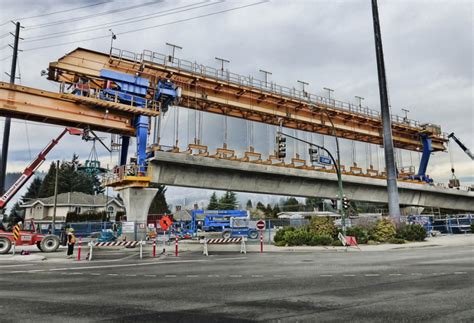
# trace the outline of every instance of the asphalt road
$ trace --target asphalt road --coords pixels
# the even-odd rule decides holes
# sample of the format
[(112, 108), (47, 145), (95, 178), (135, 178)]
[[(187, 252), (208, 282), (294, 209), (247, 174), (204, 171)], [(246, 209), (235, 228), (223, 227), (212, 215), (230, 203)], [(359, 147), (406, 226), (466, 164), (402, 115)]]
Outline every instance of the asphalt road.
[(108, 260), (78, 263), (24, 262), (0, 262), (0, 322), (83, 322), (94, 321), (127, 322), (227, 322), (268, 321), (285, 322), (358, 321), (362, 322), (403, 321), (474, 322), (474, 249), (472, 245), (464, 247), (431, 247), (368, 252), (342, 252), (328, 251), (260, 254), (216, 253), (208, 257), (195, 253), (184, 254), (178, 258), (170, 256), (159, 259), (136, 259), (132, 257), (119, 261)]

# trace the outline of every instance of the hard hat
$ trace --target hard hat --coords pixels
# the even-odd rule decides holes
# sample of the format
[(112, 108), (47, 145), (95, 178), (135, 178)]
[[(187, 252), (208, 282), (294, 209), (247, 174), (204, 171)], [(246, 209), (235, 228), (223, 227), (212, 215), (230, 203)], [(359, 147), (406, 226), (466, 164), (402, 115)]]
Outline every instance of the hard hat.
[(73, 228), (69, 228), (69, 232), (74, 232), (74, 229)]

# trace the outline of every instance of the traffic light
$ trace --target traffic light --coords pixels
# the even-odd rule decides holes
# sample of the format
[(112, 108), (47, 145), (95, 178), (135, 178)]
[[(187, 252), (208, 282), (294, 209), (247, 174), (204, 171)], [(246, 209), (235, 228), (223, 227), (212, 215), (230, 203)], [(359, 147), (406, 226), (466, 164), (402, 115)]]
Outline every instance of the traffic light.
[(313, 163), (319, 163), (319, 149), (311, 148), (309, 148), (310, 161)]
[(349, 209), (350, 205), (348, 198), (345, 195), (343, 198), (343, 207), (345, 210)]
[(281, 159), (286, 157), (286, 138), (281, 136), (282, 135), (277, 135), (276, 139), (277, 149), (277, 158)]

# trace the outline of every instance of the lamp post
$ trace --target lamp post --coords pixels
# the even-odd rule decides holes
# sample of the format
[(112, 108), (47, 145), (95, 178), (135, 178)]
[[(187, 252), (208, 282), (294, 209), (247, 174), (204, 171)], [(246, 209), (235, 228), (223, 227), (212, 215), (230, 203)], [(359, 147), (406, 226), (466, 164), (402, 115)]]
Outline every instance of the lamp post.
[(325, 87), (322, 89), (328, 91), (328, 99), (331, 100), (331, 92), (334, 92), (334, 89), (329, 88)]
[(306, 95), (305, 89), (305, 85), (310, 85), (308, 84), (310, 83), (299, 80), (297, 80), (298, 83), (302, 84), (302, 90), (304, 98)]
[(117, 38), (116, 34), (111, 30), (113, 29), (109, 29), (110, 33), (111, 31), (111, 36), (110, 51), (109, 55), (113, 54), (112, 53), (113, 43), (113, 41), (117, 39)]
[(170, 43), (166, 43), (166, 45), (172, 47), (172, 54), (173, 55), (169, 56), (169, 61), (172, 62), (174, 58), (175, 54), (175, 50), (176, 48), (181, 50), (184, 49), (180, 46)]
[(272, 73), (268, 71), (260, 69), (259, 71), (263, 73), (264, 73), (265, 83), (265, 87), (267, 87), (268, 79), (268, 75), (272, 75)]
[(223, 75), (224, 69), (224, 63), (230, 63), (230, 61), (222, 58), (216, 57), (215, 58), (215, 59), (221, 62), (221, 71)]

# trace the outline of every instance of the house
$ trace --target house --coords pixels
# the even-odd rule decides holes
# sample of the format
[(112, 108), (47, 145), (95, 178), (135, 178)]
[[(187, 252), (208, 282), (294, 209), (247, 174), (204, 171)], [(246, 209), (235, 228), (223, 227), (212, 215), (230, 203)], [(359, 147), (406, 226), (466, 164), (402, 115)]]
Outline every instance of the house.
[[(111, 219), (114, 219), (117, 212), (120, 211), (124, 212), (125, 210), (124, 204), (120, 198), (108, 196), (102, 194), (98, 195), (90, 195), (78, 192), (57, 194), (56, 218), (55, 223), (64, 223), (69, 212), (74, 212), (78, 214), (84, 213), (89, 211), (100, 212), (107, 211)], [(33, 220), (37, 223), (51, 223), (52, 221), (54, 209), (54, 196), (50, 196), (52, 197), (33, 199), (19, 206), (25, 210), (25, 222)]]

